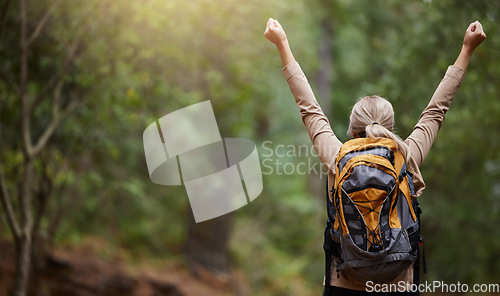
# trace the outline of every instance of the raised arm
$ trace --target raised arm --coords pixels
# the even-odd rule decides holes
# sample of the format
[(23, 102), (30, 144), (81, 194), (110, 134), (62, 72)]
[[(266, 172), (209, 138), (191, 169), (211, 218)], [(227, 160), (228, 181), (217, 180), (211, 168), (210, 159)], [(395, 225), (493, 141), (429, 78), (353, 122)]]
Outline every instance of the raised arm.
[(483, 30), (481, 23), (478, 21), (474, 21), (476, 22), (471, 23), (467, 29), (465, 34), (463, 43), (461, 51), (457, 59), (453, 65), (456, 66), (464, 70), (466, 70), (469, 63), (471, 57), (475, 49), (486, 39), (486, 35)]
[(296, 61), (294, 57), (291, 50), (284, 30), (277, 20), (269, 18), (266, 28), (265, 33), (265, 37), (274, 44), (275, 44), (278, 50), (283, 66), (284, 67), (289, 64)]
[(453, 66), (449, 67), (445, 75), (432, 97), (428, 105), (421, 115), (419, 120), (412, 133), (405, 141), (409, 146), (411, 154), (419, 167), (422, 164), (426, 157), (431, 147), (444, 120), (446, 112), (448, 111), (451, 103), (465, 76), (467, 67), (474, 50), (485, 40), (486, 36), (480, 23), (477, 21), (470, 24), (465, 33), (461, 51)]
[(280, 55), (283, 66), (283, 73), (288, 83), (297, 105), (300, 109), (300, 113), (314, 147), (319, 157), (323, 164), (328, 170), (332, 168), (335, 160), (334, 157), (338, 149), (342, 144), (334, 134), (329, 122), (316, 99), (305, 75), (296, 61), (292, 53), (284, 30), (277, 20), (269, 19), (265, 31), (265, 37), (276, 46)]

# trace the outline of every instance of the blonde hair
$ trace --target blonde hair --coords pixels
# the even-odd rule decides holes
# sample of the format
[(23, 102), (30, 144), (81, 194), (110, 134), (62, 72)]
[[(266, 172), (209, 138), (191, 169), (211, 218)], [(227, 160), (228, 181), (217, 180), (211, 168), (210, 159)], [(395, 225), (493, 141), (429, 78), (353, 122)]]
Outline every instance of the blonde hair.
[(395, 141), (399, 150), (407, 160), (409, 156), (409, 150), (407, 145), (397, 135), (393, 133), (394, 119), (394, 113), (393, 108), (390, 102), (382, 97), (373, 95), (360, 98), (352, 108), (348, 130), (348, 136), (353, 137), (363, 137), (378, 138), (382, 137), (391, 139)]

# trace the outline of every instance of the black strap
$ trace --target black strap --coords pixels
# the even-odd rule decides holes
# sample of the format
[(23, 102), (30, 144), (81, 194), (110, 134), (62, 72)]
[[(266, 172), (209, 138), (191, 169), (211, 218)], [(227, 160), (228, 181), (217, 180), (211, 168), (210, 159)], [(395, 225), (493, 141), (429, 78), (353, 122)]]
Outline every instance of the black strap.
[[(427, 273), (427, 268), (425, 250), (425, 243), (424, 238), (421, 234), (419, 240), (420, 249), (419, 247), (419, 252), (421, 252), (422, 258), (423, 269), (424, 273)], [(419, 234), (420, 232), (420, 216), (422, 212), (417, 200), (414, 201), (416, 201), (417, 209), (417, 213), (416, 211), (418, 221), (419, 229)]]
[(329, 295), (331, 274), (331, 268), (333, 252), (332, 240), (330, 234), (331, 229), (333, 226), (333, 221), (330, 219), (333, 219), (332, 214), (330, 210), (331, 205), (329, 196), (328, 177), (326, 183), (326, 198), (327, 214), (328, 218), (327, 225), (324, 232), (324, 241), (323, 248), (325, 252), (325, 295)]
[(325, 229), (324, 238), (324, 246), (323, 246), (325, 253), (325, 289), (328, 290), (330, 286), (331, 272), (332, 259), (333, 255), (332, 250), (332, 241), (330, 235), (330, 228), (328, 225)]
[(422, 255), (422, 259), (423, 269), (424, 273), (427, 273), (426, 254), (425, 256), (425, 242), (423, 236), (420, 236), (421, 247)]
[(414, 263), (413, 273), (413, 282), (416, 286), (420, 284), (420, 261), (422, 257), (422, 261), (423, 269), (424, 273), (427, 273), (427, 269), (425, 251), (425, 244), (423, 236), (420, 235), (421, 228), (420, 218), (422, 211), (417, 200), (415, 198), (413, 201), (413, 207), (417, 217), (419, 230), (418, 229), (419, 235), (419, 247), (417, 250), (417, 259)]
[(334, 193), (333, 190), (330, 190), (328, 184), (328, 178), (326, 181), (326, 200), (327, 212), (327, 216), (329, 220), (328, 222), (331, 222), (332, 228), (335, 221), (335, 213), (336, 215), (335, 207), (332, 207), (332, 204), (330, 200), (330, 195)]

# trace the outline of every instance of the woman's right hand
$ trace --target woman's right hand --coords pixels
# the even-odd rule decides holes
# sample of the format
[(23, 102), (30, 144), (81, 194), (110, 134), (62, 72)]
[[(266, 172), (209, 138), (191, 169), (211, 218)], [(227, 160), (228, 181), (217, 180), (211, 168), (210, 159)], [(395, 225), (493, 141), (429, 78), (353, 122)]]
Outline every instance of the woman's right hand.
[(282, 43), (287, 41), (287, 38), (284, 30), (277, 20), (270, 18), (269, 19), (266, 28), (265, 33), (265, 37), (274, 44), (278, 46)]
[(481, 23), (478, 21), (474, 21), (476, 22), (471, 23), (467, 29), (465, 33), (464, 39), (463, 42), (463, 47), (466, 51), (473, 52), (477, 46), (478, 47), (486, 38), (486, 35), (483, 30)]
[(464, 70), (466, 70), (472, 55), (475, 49), (486, 39), (486, 35), (483, 30), (481, 23), (479, 21), (475, 21), (469, 25), (465, 33), (462, 48), (458, 57), (454, 64), (456, 66)]

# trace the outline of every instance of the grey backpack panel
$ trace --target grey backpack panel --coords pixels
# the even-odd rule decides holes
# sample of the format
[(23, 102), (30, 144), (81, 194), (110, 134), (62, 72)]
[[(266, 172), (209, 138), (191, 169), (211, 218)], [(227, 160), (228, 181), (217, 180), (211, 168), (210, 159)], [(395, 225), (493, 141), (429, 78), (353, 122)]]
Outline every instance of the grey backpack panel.
[(379, 252), (368, 252), (360, 249), (353, 241), (349, 234), (342, 237), (341, 241), (342, 245), (341, 256), (344, 262), (337, 268), (348, 276), (362, 282), (371, 281), (375, 283), (384, 283), (393, 279), (400, 273), (410, 267), (412, 263), (416, 260), (416, 251), (411, 252), (412, 249), (409, 238), (405, 230), (399, 229), (391, 229), (391, 242), (389, 247)]

